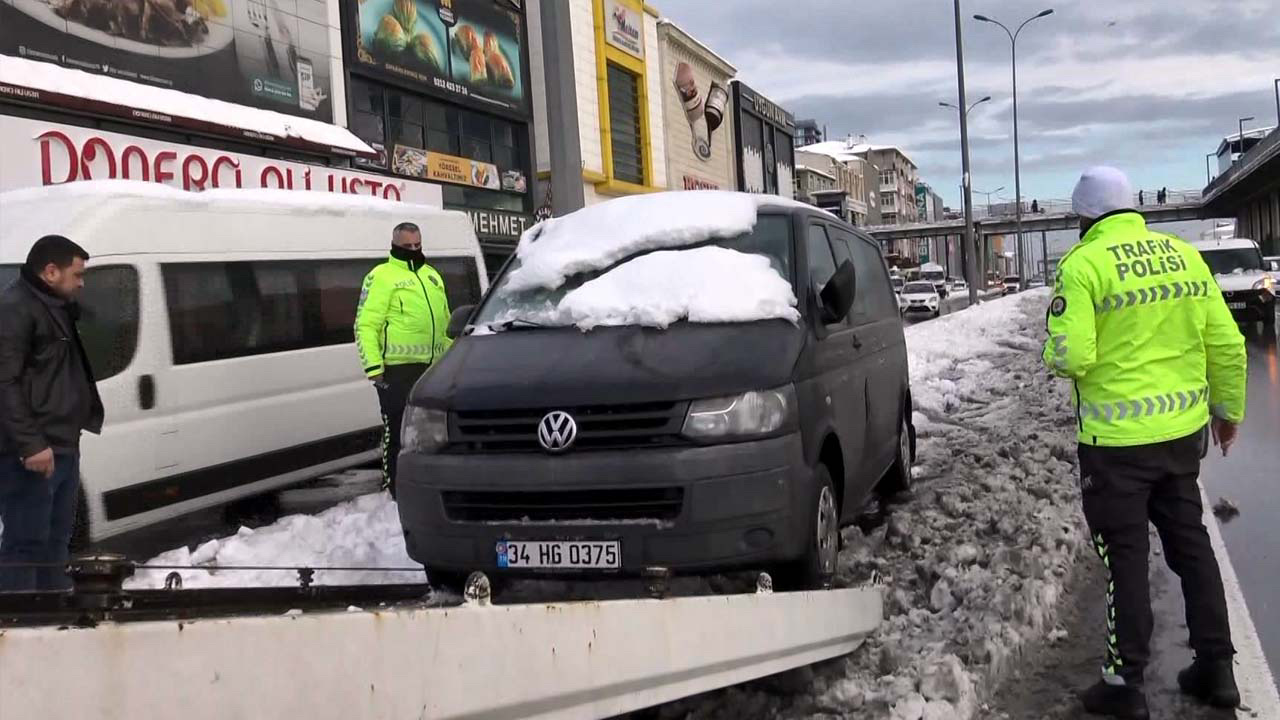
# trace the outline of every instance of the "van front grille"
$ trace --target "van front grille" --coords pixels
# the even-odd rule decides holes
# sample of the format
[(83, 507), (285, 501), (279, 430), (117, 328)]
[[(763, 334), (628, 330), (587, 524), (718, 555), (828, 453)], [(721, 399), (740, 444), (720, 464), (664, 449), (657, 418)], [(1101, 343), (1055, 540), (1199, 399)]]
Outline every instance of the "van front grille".
[(561, 408), (472, 411), (457, 411), (450, 414), (448, 451), (456, 453), (545, 452), (538, 440), (538, 425), (549, 412), (561, 410), (569, 414), (577, 425), (577, 437), (568, 452), (659, 447), (685, 444), (680, 434), (688, 407), (688, 402), (652, 402), (642, 403)]
[(549, 491), (446, 491), (441, 494), (447, 519), (457, 522), (520, 522), (673, 520), (679, 516), (683, 501), (683, 488), (638, 488)]

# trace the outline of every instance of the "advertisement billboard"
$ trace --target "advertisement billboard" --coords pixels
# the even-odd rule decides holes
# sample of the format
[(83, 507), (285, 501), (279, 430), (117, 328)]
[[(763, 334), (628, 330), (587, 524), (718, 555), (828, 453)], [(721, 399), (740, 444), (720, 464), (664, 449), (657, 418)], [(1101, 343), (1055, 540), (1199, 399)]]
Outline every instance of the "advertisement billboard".
[(662, 24), (659, 30), (659, 46), (662, 59), (665, 146), (668, 159), (668, 179), (672, 189), (732, 189), (735, 185), (732, 115), (728, 89), (733, 69), (672, 24)]
[(358, 0), (353, 2), (355, 18), (345, 25), (352, 38), (356, 62), (371, 69), (425, 86), (428, 91), (469, 100), (477, 106), (524, 116), (528, 114), (529, 92), (525, 85), (525, 41), (519, 0)]
[(332, 122), (330, 67), (341, 49), (330, 47), (327, 0), (5, 0), (0, 3), (0, 53), (222, 100)]
[(362, 195), (438, 207), (442, 206), (443, 194), (440, 185), (337, 168), (299, 163), (154, 140), (89, 128), (0, 115), (0, 191), (92, 180), (121, 179), (157, 183), (188, 191), (211, 189), (254, 189), (261, 188)]

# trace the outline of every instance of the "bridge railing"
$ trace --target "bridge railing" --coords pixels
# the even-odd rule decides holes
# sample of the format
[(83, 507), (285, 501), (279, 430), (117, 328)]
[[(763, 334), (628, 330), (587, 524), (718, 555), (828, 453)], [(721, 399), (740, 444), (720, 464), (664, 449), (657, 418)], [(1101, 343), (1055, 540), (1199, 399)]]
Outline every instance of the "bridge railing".
[[(1169, 190), (1163, 204), (1158, 201), (1160, 189), (1150, 190), (1142, 188), (1134, 193), (1132, 200), (1134, 207), (1150, 207), (1162, 205), (1175, 205), (1198, 204), (1202, 201), (1202, 191), (1198, 189), (1182, 190)], [(1071, 198), (1052, 198), (1043, 200), (1036, 198), (1023, 201), (1023, 216), (1072, 214), (1073, 210)], [(1002, 219), (1016, 217), (1016, 202), (1003, 202), (988, 204), (974, 204), (974, 220)], [(962, 217), (962, 213), (954, 212), (950, 215), (956, 218)]]

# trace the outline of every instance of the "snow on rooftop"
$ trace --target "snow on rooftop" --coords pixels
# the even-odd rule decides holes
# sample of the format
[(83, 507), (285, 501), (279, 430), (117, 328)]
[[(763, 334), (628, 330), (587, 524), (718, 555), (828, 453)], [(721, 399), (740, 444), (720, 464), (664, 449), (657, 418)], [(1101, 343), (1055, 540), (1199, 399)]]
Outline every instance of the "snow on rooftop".
[(362, 153), (373, 154), (374, 150), (345, 128), (319, 121), (203, 97), (175, 90), (150, 86), (122, 79), (62, 67), (51, 63), (16, 57), (0, 55), (0, 83), (99, 102), (212, 123), (235, 129), (249, 130), (285, 138), (297, 138), (321, 145)]
[(829, 156), (841, 162), (848, 162), (855, 159), (860, 159), (869, 152), (890, 151), (895, 151), (902, 155), (908, 162), (915, 166), (914, 162), (902, 148), (892, 145), (879, 145), (867, 143), (854, 143), (844, 140), (822, 142), (804, 147), (796, 148), (796, 152), (803, 152)]
[(780, 275), (767, 257), (714, 246), (692, 249), (658, 251), (633, 259), (567, 293), (557, 305), (532, 315), (513, 310), (510, 318), (499, 318), (499, 323), (516, 317), (552, 325), (575, 325), (584, 331), (600, 326), (640, 326), (664, 328), (684, 319), (694, 323), (725, 323), (780, 319), (796, 323), (800, 320), (796, 299), (789, 282)]
[(755, 226), (759, 201), (752, 195), (723, 191), (676, 191), (624, 197), (588, 207), (565, 216), (545, 221), (524, 232), (517, 249), (520, 266), (511, 272), (505, 284), (506, 291), (516, 292), (537, 288), (556, 289), (571, 275), (602, 269), (638, 252), (687, 246), (713, 239), (732, 237), (749, 232)]

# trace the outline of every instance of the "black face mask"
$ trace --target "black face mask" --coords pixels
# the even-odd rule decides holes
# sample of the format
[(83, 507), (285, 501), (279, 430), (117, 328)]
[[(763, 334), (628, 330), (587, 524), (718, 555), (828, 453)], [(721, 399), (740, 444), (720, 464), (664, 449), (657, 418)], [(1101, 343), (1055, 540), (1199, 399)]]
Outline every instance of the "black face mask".
[(399, 246), (393, 245), (391, 249), (391, 257), (410, 264), (412, 270), (425, 264), (425, 255), (420, 248), (413, 250)]

